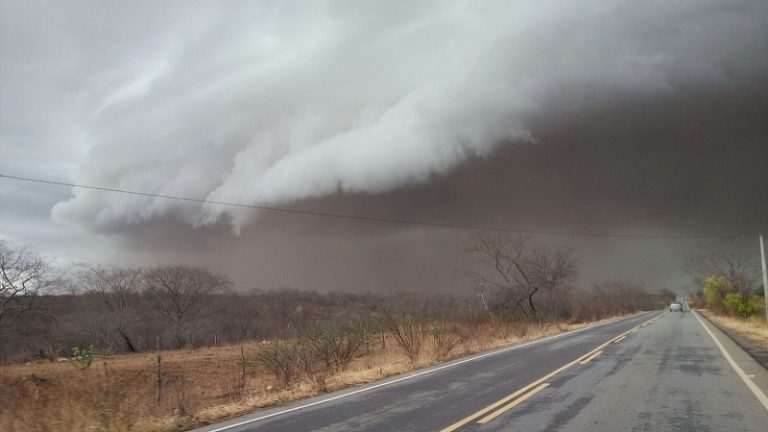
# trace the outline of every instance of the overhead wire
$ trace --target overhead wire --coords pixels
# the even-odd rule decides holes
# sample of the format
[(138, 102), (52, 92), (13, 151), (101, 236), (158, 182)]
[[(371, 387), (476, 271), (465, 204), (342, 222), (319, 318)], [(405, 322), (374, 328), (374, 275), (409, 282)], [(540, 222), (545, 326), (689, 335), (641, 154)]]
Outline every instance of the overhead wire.
[(27, 182), (90, 190), (188, 202), (202, 204), (226, 206), (315, 217), (334, 218), (365, 222), (460, 230), (490, 231), (537, 235), (567, 236), (576, 237), (593, 237), (655, 239), (729, 239), (750, 237), (742, 234), (707, 234), (703, 233), (685, 234), (659, 234), (570, 231), (520, 228), (486, 225), (463, 224), (391, 218), (362, 215), (311, 210), (223, 201), (146, 192), (99, 186), (12, 175), (0, 173), (0, 178)]

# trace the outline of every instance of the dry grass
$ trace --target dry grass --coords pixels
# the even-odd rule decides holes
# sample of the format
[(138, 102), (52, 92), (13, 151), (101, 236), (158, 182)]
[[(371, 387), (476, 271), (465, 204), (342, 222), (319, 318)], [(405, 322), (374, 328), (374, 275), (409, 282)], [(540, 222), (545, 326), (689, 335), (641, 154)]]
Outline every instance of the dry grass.
[(763, 316), (753, 316), (747, 320), (716, 314), (706, 310), (700, 310), (698, 310), (710, 320), (725, 328), (730, 330), (746, 338), (755, 344), (765, 349), (768, 349), (768, 324)]
[[(0, 367), (0, 432), (27, 431), (31, 432), (58, 431), (174, 431), (212, 422), (220, 419), (354, 385), (373, 381), (439, 362), (434, 353), (424, 350), (414, 364), (404, 355), (391, 335), (386, 335), (383, 349), (380, 338), (374, 338), (367, 353), (356, 358), (345, 371), (335, 374), (315, 374), (287, 388), (281, 388), (276, 379), (251, 361), (247, 361), (245, 386), (241, 387), (240, 345), (190, 351), (172, 351), (162, 353), (164, 383), (159, 403), (156, 395), (155, 354), (143, 354), (97, 357), (90, 368), (80, 370), (67, 363), (31, 363)], [(462, 342), (453, 348), (448, 355), (441, 354), (442, 360), (500, 347), (581, 327), (588, 324), (553, 324), (483, 325), (462, 328)], [(244, 345), (247, 360), (260, 348), (259, 342)]]

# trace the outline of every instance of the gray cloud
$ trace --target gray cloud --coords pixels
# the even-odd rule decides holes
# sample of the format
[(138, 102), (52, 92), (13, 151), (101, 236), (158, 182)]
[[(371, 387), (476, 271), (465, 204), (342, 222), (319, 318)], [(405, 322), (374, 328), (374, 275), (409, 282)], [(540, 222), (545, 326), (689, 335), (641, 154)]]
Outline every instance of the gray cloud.
[[(760, 1), (720, 1), (644, 2), (603, 0), (582, 2), (399, 2), (357, 1), (196, 3), (182, 2), (143, 2), (108, 8), (99, 2), (0, 3), (0, 146), (2, 171), (149, 192), (255, 204), (275, 204), (398, 218), (571, 230), (681, 232), (698, 231), (755, 232), (768, 217), (765, 205), (755, 198), (768, 192), (763, 167), (766, 162), (768, 5)], [(83, 190), (65, 192), (1, 183), (3, 236), (43, 242), (43, 237), (57, 238), (57, 250), (75, 235), (91, 236), (78, 253), (83, 257), (90, 245), (115, 246), (137, 263), (168, 259), (216, 262), (236, 273), (244, 286), (257, 279), (267, 285), (360, 286), (458, 286), (454, 269), (462, 266), (460, 234), (379, 226), (351, 228), (346, 222), (282, 219), (266, 213)], [(679, 259), (687, 245), (602, 245), (582, 240), (568, 240), (584, 250), (584, 264), (595, 277), (642, 272), (624, 265), (600, 272), (602, 258), (621, 252), (669, 275), (671, 261), (653, 254), (654, 249)], [(44, 227), (49, 208), (60, 234), (42, 235), (55, 226)], [(242, 263), (243, 255), (256, 257), (264, 266)], [(357, 270), (338, 275), (351, 262)], [(427, 263), (443, 271), (429, 275)]]
[[(239, 10), (169, 11), (161, 30), (141, 21), (117, 22), (117, 34), (148, 33), (136, 42), (131, 38), (99, 38), (78, 41), (79, 55), (90, 60), (133, 47), (139, 54), (107, 63), (91, 77), (89, 89), (96, 106), (86, 126), (90, 148), (74, 177), (80, 181), (146, 191), (257, 204), (275, 204), (343, 192), (380, 192), (428, 179), (431, 174), (446, 172), (473, 155), (487, 156), (504, 140), (525, 140), (531, 132), (523, 117), (542, 114), (542, 103), (559, 94), (582, 91), (581, 98), (567, 100), (575, 111), (612, 94), (665, 95), (684, 85), (727, 85), (736, 78), (732, 58), (747, 58), (766, 44), (755, 37), (762, 21), (746, 3), (718, 7), (716, 3), (649, 3), (596, 1), (570, 6), (542, 2), (440, 3), (439, 7), (404, 3), (381, 6), (351, 2), (319, 2), (300, 6), (289, 3), (240, 4)], [(54, 220), (104, 227), (138, 223), (173, 213), (189, 224), (211, 223), (226, 213), (236, 229), (253, 220), (253, 214), (217, 206), (181, 211), (175, 202), (77, 191), (73, 199), (53, 207)], [(99, 92), (94, 83), (111, 77), (110, 92)]]

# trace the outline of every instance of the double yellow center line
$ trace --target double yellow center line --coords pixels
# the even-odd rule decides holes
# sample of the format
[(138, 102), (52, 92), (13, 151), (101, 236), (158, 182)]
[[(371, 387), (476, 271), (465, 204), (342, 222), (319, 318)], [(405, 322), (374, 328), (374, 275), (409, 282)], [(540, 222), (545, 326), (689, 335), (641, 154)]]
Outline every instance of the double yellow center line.
[[(600, 350), (596, 352), (595, 352), (589, 356), (585, 358), (583, 358), (580, 362), (579, 360), (579, 364), (583, 365), (588, 363), (595, 358), (600, 355), (603, 351), (604, 350)], [(618, 341), (614, 341), (614, 343), (616, 342)]]
[(619, 342), (625, 338), (627, 334), (635, 331), (639, 328), (649, 324), (659, 318), (664, 313), (662, 313), (634, 327), (598, 346), (574, 360), (543, 376), (509, 395), (478, 411), (444, 428), (439, 432), (452, 432), (469, 423), (479, 418), (478, 423), (483, 424), (487, 423), (533, 396), (548, 386), (547, 381), (567, 369), (577, 364), (585, 364), (587, 363), (602, 353), (604, 348), (610, 344), (615, 342)]
[(545, 388), (551, 384), (548, 383), (542, 383), (530, 391), (519, 397), (513, 400), (513, 401), (494, 412), (484, 417), (477, 422), (483, 424), (487, 423), (499, 416), (505, 412), (511, 409), (533, 396), (537, 393)]

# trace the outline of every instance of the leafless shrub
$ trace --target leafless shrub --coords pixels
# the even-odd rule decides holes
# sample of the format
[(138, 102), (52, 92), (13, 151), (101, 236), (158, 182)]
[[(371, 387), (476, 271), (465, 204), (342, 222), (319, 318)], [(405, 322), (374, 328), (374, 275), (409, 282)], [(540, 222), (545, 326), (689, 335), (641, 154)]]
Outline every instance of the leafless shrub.
[(353, 325), (347, 326), (337, 326), (333, 324), (326, 325), (316, 325), (307, 329), (303, 332), (302, 337), (314, 352), (315, 357), (334, 373), (338, 373), (344, 371), (355, 357), (365, 348), (367, 342), (366, 337), (362, 327)]
[(289, 386), (295, 383), (303, 376), (311, 376), (316, 370), (316, 366), (318, 362), (313, 348), (303, 340), (299, 339), (293, 340), (279, 340), (265, 345), (256, 352), (255, 359), (256, 363), (262, 366), (275, 376), (283, 386)]
[(283, 341), (276, 341), (261, 348), (256, 354), (256, 362), (274, 375), (284, 386), (288, 386), (293, 383), (298, 373), (296, 352), (291, 342)]
[(436, 321), (431, 324), (428, 342), (428, 347), (431, 353), (436, 360), (442, 360), (448, 357), (457, 346), (463, 342), (463, 338), (457, 330), (456, 326), (445, 321)]
[(528, 335), (530, 327), (530, 323), (525, 321), (517, 320), (512, 322), (508, 323), (507, 327), (517, 338), (524, 339)]
[(459, 333), (464, 341), (469, 341), (473, 342), (478, 350), (483, 350), (488, 346), (490, 342), (486, 324), (477, 322), (469, 322), (458, 328)]
[(417, 361), (421, 352), (424, 341), (428, 331), (424, 324), (418, 321), (410, 315), (397, 317), (387, 314), (386, 319), (388, 326), (400, 348), (412, 364)]

